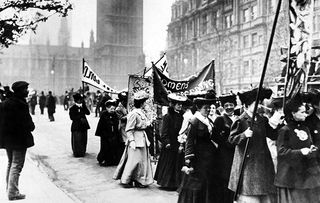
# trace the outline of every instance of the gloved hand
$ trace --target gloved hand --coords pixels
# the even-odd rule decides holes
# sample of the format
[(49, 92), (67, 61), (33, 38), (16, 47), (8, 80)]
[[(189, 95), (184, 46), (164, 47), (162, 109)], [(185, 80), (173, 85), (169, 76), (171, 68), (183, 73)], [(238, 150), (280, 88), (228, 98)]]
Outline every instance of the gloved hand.
[(244, 131), (244, 135), (248, 138), (252, 137), (253, 133), (253, 131), (249, 128), (248, 128)]
[(132, 141), (130, 141), (129, 146), (131, 148), (134, 150), (136, 149), (136, 144), (134, 140)]
[(309, 148), (303, 148), (301, 149), (300, 149), (302, 154), (305, 155), (305, 156), (310, 154), (311, 153), (311, 149)]

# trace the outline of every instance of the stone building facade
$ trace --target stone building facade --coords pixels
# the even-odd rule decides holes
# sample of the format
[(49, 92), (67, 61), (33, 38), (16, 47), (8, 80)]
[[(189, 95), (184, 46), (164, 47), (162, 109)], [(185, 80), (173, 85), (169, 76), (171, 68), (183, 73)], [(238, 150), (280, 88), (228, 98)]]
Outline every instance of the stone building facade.
[(128, 74), (134, 74), (142, 70), (144, 66), (143, 41), (143, 0), (97, 0), (97, 41), (94, 48), (94, 63), (98, 73), (101, 77), (106, 79), (106, 83), (116, 90), (127, 88), (128, 84)]
[[(172, 7), (172, 18), (168, 28), (168, 47), (167, 54), (170, 73), (178, 78), (183, 78), (201, 69), (212, 60), (215, 59), (216, 77), (216, 89), (219, 95), (231, 91), (235, 92), (255, 86), (259, 84), (261, 74), (273, 21), (278, 0), (176, 0)], [(275, 83), (274, 78), (280, 75), (282, 67), (280, 60), (280, 47), (286, 47), (288, 40), (288, 1), (283, 1), (270, 56), (265, 79), (265, 84), (271, 86)], [(320, 28), (316, 23), (320, 17), (320, 0), (315, 0), (314, 17), (314, 31), (313, 35), (314, 43), (318, 44)]]
[(66, 18), (62, 18), (51, 22), (44, 23), (44, 28), (50, 35), (50, 39), (42, 30), (38, 30), (40, 34), (30, 38), (28, 45), (17, 45), (11, 46), (7, 49), (2, 49), (0, 56), (0, 82), (4, 85), (10, 85), (17, 80), (25, 80), (30, 82), (30, 87), (37, 90), (46, 92), (50, 90), (57, 95), (62, 95), (67, 90), (73, 88), (76, 92), (82, 85), (81, 81), (82, 67), (82, 60), (84, 57), (90, 66), (107, 85), (117, 90), (125, 89), (128, 85), (128, 74), (133, 74), (144, 68), (143, 40), (143, 0), (97, 0), (97, 41), (92, 30), (89, 38), (90, 46), (86, 49), (82, 43), (80, 47), (70, 47), (70, 41), (71, 37), (70, 30), (70, 24)]

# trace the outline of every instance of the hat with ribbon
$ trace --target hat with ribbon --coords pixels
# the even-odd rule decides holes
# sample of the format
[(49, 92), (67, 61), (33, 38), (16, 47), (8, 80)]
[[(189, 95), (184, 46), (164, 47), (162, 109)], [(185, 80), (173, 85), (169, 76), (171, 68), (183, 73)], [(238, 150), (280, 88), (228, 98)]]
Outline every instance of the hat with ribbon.
[(188, 98), (184, 96), (179, 95), (175, 93), (171, 93), (167, 95), (168, 99), (168, 100), (174, 103), (180, 103), (178, 102), (182, 103), (186, 102)]

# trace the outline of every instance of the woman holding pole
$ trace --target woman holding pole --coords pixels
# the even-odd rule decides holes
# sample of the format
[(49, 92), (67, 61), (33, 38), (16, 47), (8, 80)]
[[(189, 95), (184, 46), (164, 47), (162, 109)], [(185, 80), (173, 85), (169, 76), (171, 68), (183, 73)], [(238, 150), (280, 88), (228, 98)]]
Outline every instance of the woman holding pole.
[[(267, 145), (266, 136), (273, 140), (277, 139), (277, 133), (276, 126), (271, 127), (267, 118), (257, 114), (254, 120), (254, 124), (251, 129), (252, 120), (255, 104), (255, 100), (258, 93), (258, 88), (242, 93), (238, 93), (241, 102), (244, 106), (244, 111), (234, 123), (232, 124), (228, 141), (232, 144), (236, 145), (232, 167), (229, 182), (229, 189), (236, 192), (238, 180), (240, 188), (239, 192), (238, 203), (271, 203), (275, 202), (276, 187), (273, 184), (275, 172), (270, 152)], [(246, 144), (247, 138), (250, 138), (250, 143), (247, 148), (246, 163), (243, 167), (242, 176), (239, 181), (241, 164)], [(270, 98), (272, 91), (264, 88), (260, 90), (261, 95), (257, 101), (261, 102), (266, 98)]]

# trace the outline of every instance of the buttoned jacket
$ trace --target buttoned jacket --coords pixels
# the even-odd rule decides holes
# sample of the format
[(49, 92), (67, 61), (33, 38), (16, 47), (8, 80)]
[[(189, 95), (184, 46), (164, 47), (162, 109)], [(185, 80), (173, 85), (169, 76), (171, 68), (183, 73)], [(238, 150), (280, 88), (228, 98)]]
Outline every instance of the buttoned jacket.
[(126, 130), (127, 138), (126, 145), (128, 145), (131, 141), (135, 141), (136, 145), (136, 147), (143, 147), (147, 145), (148, 147), (150, 144), (145, 131), (148, 125), (148, 119), (145, 114), (141, 109), (133, 109), (127, 116), (127, 121)]

